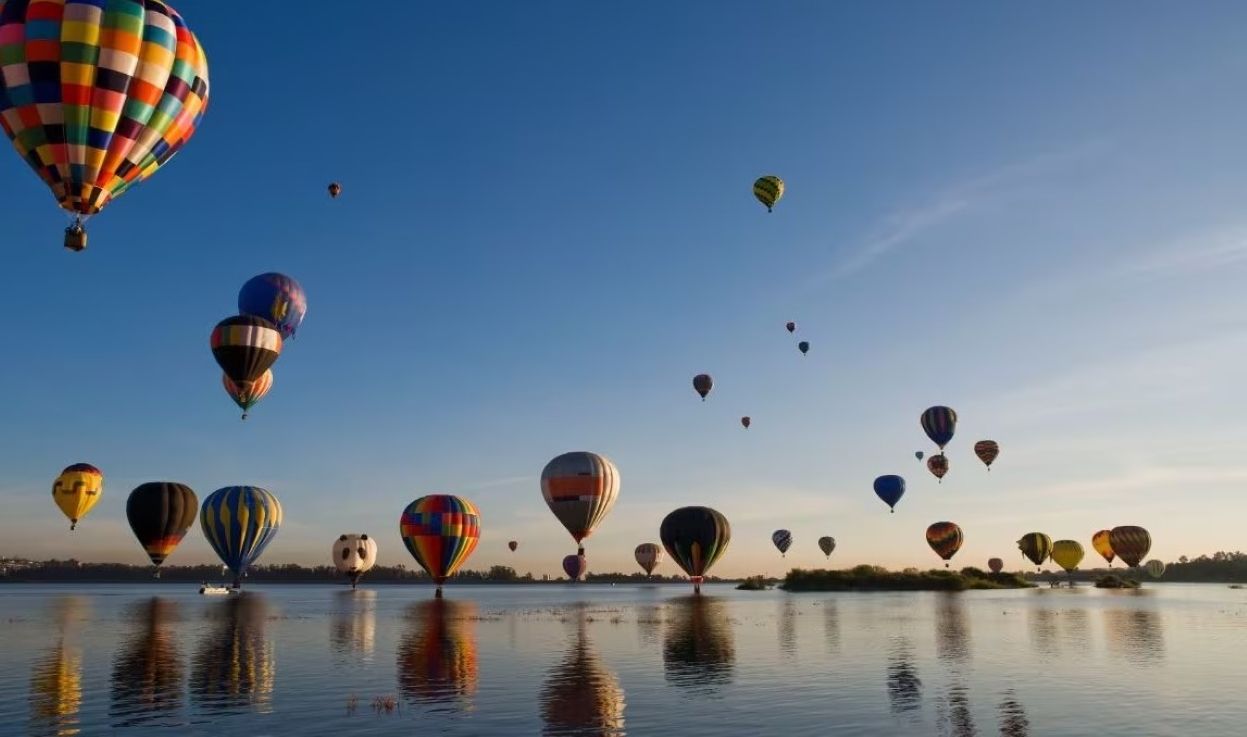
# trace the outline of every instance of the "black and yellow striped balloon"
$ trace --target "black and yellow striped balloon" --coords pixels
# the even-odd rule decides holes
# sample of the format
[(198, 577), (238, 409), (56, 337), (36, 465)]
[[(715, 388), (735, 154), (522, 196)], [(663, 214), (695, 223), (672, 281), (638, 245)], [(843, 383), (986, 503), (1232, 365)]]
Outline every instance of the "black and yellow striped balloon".
[(1025, 557), (1038, 567), (1051, 556), (1053, 544), (1051, 539), (1046, 533), (1032, 532), (1024, 535), (1016, 543)]
[(753, 195), (771, 212), (773, 207), (783, 197), (785, 186), (783, 180), (773, 175), (767, 175), (757, 179), (753, 186)]

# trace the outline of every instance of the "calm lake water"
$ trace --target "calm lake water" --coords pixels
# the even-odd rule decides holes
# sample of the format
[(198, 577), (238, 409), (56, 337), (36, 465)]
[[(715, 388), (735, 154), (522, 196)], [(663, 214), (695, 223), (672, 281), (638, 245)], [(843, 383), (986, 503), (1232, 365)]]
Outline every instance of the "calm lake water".
[(1247, 735), (1247, 700), (1241, 698), (1247, 648), (1247, 591), (1209, 585), (1153, 585), (1139, 592), (1040, 589), (1002, 592), (871, 594), (785, 594), (708, 586), (700, 599), (678, 586), (450, 586), (441, 602), (425, 587), (266, 586), (229, 599), (199, 596), (189, 585), (8, 586), (0, 587), (0, 720), (3, 735), (328, 735), (333, 734), (680, 735)]

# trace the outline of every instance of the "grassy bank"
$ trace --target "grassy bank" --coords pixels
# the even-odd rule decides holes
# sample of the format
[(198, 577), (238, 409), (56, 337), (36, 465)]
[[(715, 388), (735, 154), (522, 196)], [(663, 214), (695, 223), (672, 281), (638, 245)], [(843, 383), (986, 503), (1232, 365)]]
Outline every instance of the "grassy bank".
[(912, 568), (897, 573), (878, 566), (862, 565), (849, 570), (792, 569), (779, 587), (791, 592), (812, 591), (958, 591), (970, 589), (1005, 589), (1034, 587), (1019, 575), (1012, 573), (993, 574), (970, 566), (959, 571), (940, 569), (921, 571)]

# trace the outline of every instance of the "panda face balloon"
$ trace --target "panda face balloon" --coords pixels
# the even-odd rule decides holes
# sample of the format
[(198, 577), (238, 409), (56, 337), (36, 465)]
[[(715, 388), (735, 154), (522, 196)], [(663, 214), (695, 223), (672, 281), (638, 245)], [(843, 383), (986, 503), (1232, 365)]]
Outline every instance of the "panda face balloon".
[(334, 543), (332, 549), (333, 560), (338, 571), (347, 575), (351, 579), (353, 588), (362, 574), (374, 566), (377, 558), (377, 546), (375, 541), (366, 534), (342, 534)]

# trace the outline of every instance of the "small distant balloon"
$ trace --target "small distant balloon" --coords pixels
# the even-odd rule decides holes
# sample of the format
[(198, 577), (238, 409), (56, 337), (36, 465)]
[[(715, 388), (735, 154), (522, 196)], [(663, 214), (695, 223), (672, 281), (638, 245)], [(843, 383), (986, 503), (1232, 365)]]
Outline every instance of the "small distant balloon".
[(518, 549), (518, 542), (514, 540), (508, 541), (508, 546), (511, 551), (514, 552)]
[(1147, 573), (1153, 578), (1159, 579), (1164, 573), (1166, 569), (1166, 565), (1162, 561), (1155, 559), (1147, 561), (1144, 567)]
[(750, 428), (751, 422), (751, 418), (748, 416), (743, 416), (740, 421), (742, 426), (746, 429)]
[(932, 456), (927, 459), (927, 466), (929, 471), (942, 483), (942, 479), (949, 470), (949, 463), (947, 457), (942, 453)]
[(795, 333), (796, 327), (796, 323), (792, 321), (788, 321), (785, 326), (789, 333)]
[(222, 374), (222, 383), (226, 392), (234, 403), (243, 411), (241, 418), (245, 420), (248, 416), (250, 409), (269, 393), (273, 385), (274, 377), (272, 370), (268, 369), (257, 380), (250, 382), (236, 382), (227, 375)]
[(992, 573), (1000, 573), (1003, 568), (1004, 564), (1003, 560), (999, 558), (990, 558), (988, 561), (988, 567)]
[(770, 212), (782, 197), (784, 193), (785, 185), (782, 179), (773, 175), (766, 175), (757, 179), (753, 186), (753, 194)]
[(561, 563), (564, 571), (570, 580), (574, 582), (581, 580), (587, 570), (587, 558), (583, 555), (576, 554), (566, 556)]
[(876, 478), (873, 485), (876, 495), (890, 507), (894, 514), (894, 508), (905, 493), (905, 481), (900, 475), (885, 475)]
[(803, 355), (808, 354), (810, 347), (810, 343), (807, 341), (802, 341), (798, 343), (798, 349)]
[(336, 199), (340, 194), (342, 189), (341, 185), (337, 182), (333, 182), (328, 185), (328, 192), (330, 197)]
[(692, 382), (695, 390), (704, 401), (707, 396), (713, 388), (713, 378), (708, 374), (699, 374), (694, 377)]
[(823, 536), (818, 539), (818, 546), (828, 559), (836, 547), (836, 542), (834, 538), (829, 536)]
[(662, 547), (654, 543), (644, 543), (637, 546), (634, 551), (634, 556), (636, 561), (645, 571), (647, 575), (651, 575), (653, 570), (662, 562), (664, 555)]
[(999, 446), (997, 442), (992, 440), (982, 440), (975, 443), (973, 450), (975, 454), (985, 465), (989, 471), (992, 464), (999, 454)]
[(922, 461), (924, 457), (924, 452), (922, 451), (916, 451), (914, 454), (916, 458), (918, 461)]
[(775, 531), (772, 535), (772, 540), (774, 545), (781, 553), (782, 558), (786, 555), (786, 551), (790, 548), (793, 539), (791, 532), (785, 529), (781, 529)]

